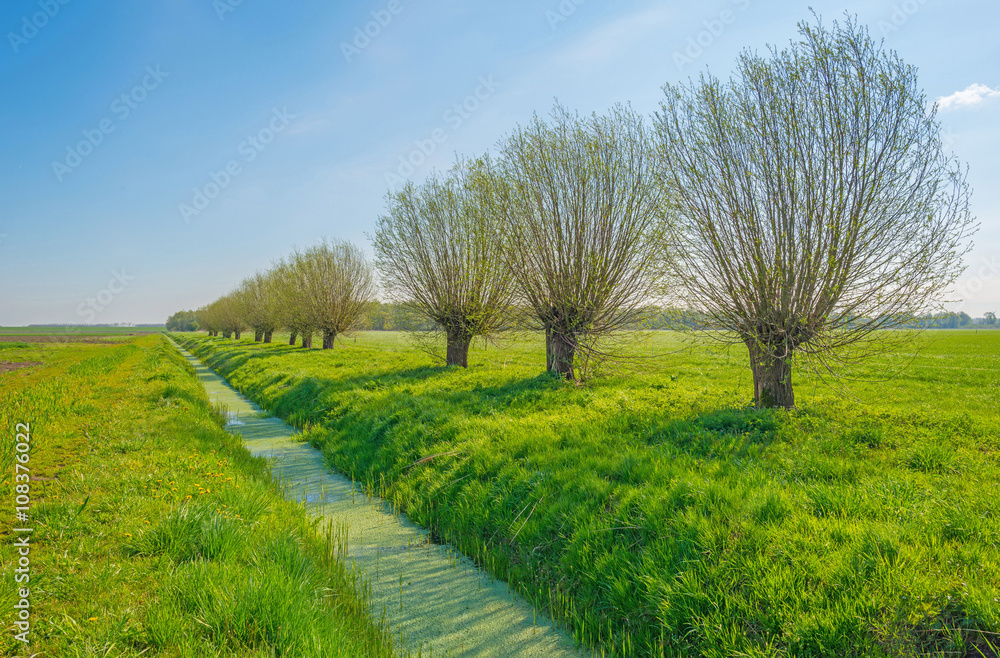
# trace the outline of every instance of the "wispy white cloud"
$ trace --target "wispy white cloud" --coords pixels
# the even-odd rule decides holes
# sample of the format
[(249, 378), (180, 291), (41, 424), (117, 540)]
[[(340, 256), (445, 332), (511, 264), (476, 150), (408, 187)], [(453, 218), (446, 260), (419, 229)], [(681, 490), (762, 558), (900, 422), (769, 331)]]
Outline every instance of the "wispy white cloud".
[(995, 90), (983, 84), (976, 83), (969, 85), (965, 90), (957, 91), (950, 95), (939, 98), (937, 102), (939, 109), (943, 111), (978, 105), (990, 99), (1000, 97), (1000, 90)]
[(628, 15), (595, 29), (556, 55), (554, 59), (557, 65), (569, 67), (604, 65), (613, 65), (623, 51), (650, 34), (663, 29), (676, 14), (666, 7), (655, 7)]

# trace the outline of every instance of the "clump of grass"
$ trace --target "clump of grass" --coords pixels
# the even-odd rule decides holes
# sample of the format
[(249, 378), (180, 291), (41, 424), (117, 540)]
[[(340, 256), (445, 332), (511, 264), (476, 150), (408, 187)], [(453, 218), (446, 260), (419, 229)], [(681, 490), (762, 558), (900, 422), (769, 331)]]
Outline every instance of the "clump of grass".
[(958, 474), (961, 470), (959, 458), (952, 446), (943, 443), (933, 442), (920, 442), (909, 450), (905, 457), (905, 463), (911, 469), (925, 473), (948, 474)]
[(225, 429), (231, 420), (231, 415), (229, 407), (224, 403), (219, 403), (217, 402), (212, 404), (210, 411), (211, 417), (219, 428)]
[(886, 430), (882, 425), (867, 423), (861, 425), (845, 428), (842, 432), (841, 439), (845, 444), (876, 449), (889, 445), (889, 441)]
[(174, 509), (149, 530), (142, 532), (136, 542), (127, 546), (126, 550), (128, 554), (146, 556), (167, 555), (176, 563), (198, 560), (211, 560), (238, 557), (247, 545), (246, 528), (238, 520), (218, 511), (215, 502), (199, 502), (194, 504), (185, 503)]

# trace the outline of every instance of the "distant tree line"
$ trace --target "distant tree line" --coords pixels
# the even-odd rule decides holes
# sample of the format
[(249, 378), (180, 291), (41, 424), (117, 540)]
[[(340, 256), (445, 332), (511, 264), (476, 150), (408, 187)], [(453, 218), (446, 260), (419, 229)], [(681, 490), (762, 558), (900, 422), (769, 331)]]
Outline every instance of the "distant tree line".
[(170, 316), (165, 325), (166, 331), (185, 332), (199, 331), (200, 326), (197, 317), (196, 311), (188, 311), (180, 311)]
[(943, 328), (952, 329), (972, 326), (974, 323), (973, 318), (964, 312), (958, 313), (938, 313), (917, 318), (913, 324), (917, 326), (929, 328)]
[(312, 347), (313, 336), (320, 336), (323, 349), (332, 349), (337, 335), (353, 329), (375, 300), (374, 269), (357, 246), (341, 240), (324, 240), (319, 244), (304, 250), (297, 250), (267, 271), (257, 273), (243, 280), (234, 290), (197, 311), (196, 315), (200, 328), (212, 335), (240, 339), (243, 331), (253, 331), (255, 341), (271, 342), (274, 332), (283, 328), (290, 332), (290, 344), (294, 345), (299, 338), (303, 347)]
[[(408, 304), (390, 302), (374, 301), (366, 306), (364, 313), (360, 315), (354, 328), (363, 331), (396, 331), (427, 332), (436, 330), (434, 322), (417, 312)], [(627, 330), (653, 330), (720, 329), (722, 326), (714, 326), (710, 316), (683, 309), (651, 305), (644, 308), (633, 321), (622, 327)], [(900, 322), (898, 327), (912, 329), (953, 329), (977, 326), (984, 327), (1000, 327), (995, 312), (986, 312), (982, 318), (974, 318), (966, 313), (949, 312), (925, 315)], [(166, 327), (167, 331), (190, 332), (200, 331), (201, 326), (198, 320), (199, 311), (178, 311), (167, 320)], [(528, 328), (512, 324), (502, 329), (507, 330)], [(134, 325), (138, 327), (159, 325)]]
[[(792, 360), (808, 355), (830, 368), (830, 359), (867, 356), (905, 338), (905, 332), (881, 331), (901, 327), (965, 326), (972, 318), (942, 312), (945, 293), (961, 272), (977, 226), (970, 212), (966, 170), (943, 146), (935, 108), (916, 85), (916, 70), (888, 52), (852, 19), (830, 26), (799, 24), (800, 39), (767, 55), (744, 51), (730, 81), (706, 74), (686, 85), (666, 85), (660, 109), (650, 122), (625, 105), (583, 117), (556, 104), (548, 118), (536, 116), (501, 139), (492, 154), (460, 160), (448, 171), (390, 192), (371, 237), (375, 258), (370, 264), (356, 245), (332, 240), (294, 253), (195, 313), (197, 325), (212, 334), (238, 338), (245, 329), (266, 343), (282, 327), (308, 348), (316, 334), (330, 350), (337, 336), (355, 327), (421, 329), (442, 335), (447, 365), (467, 366), (470, 341), (519, 327), (544, 333), (547, 371), (575, 380), (580, 360), (601, 352), (609, 334), (628, 328), (685, 328), (746, 346), (753, 374), (755, 403), (760, 407), (793, 407)], [(376, 275), (388, 304), (376, 302)]]

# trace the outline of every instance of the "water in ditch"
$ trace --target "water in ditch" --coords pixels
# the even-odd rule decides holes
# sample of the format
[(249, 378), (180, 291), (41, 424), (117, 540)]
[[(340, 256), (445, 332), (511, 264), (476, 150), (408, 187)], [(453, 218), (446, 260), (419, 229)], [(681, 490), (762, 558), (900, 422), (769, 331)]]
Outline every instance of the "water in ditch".
[(195, 369), (211, 400), (227, 407), (231, 415), (229, 430), (240, 433), (250, 453), (270, 459), (273, 471), (287, 487), (285, 496), (302, 502), (311, 514), (319, 515), (346, 534), (346, 560), (369, 580), (373, 616), (384, 615), (391, 632), (404, 649), (427, 656), (584, 656), (590, 654), (575, 647), (571, 637), (501, 582), (497, 581), (449, 546), (432, 543), (427, 532), (391, 510), (383, 501), (366, 496), (350, 479), (330, 470), (317, 449), (295, 439), (295, 430), (279, 419), (267, 416), (193, 355), (177, 346)]

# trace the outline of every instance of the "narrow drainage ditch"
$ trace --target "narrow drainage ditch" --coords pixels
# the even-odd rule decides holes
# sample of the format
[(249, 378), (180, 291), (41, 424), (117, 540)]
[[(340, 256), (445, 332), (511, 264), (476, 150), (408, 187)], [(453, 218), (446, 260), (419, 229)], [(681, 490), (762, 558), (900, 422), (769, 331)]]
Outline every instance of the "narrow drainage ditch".
[(586, 656), (591, 654), (575, 647), (572, 638), (533, 606), (451, 547), (431, 541), (430, 534), (399, 514), (394, 514), (383, 500), (366, 496), (350, 479), (328, 469), (319, 450), (294, 438), (296, 431), (278, 418), (269, 417), (191, 353), (170, 341), (194, 368), (211, 401), (227, 407), (232, 418), (227, 429), (240, 433), (249, 452), (270, 459), (274, 475), (286, 485), (285, 496), (302, 502), (310, 513), (322, 517), (347, 535), (345, 559), (370, 583), (370, 600), (374, 617), (384, 614), (390, 630), (403, 649), (426, 656)]

